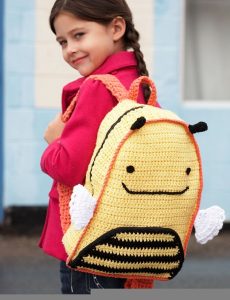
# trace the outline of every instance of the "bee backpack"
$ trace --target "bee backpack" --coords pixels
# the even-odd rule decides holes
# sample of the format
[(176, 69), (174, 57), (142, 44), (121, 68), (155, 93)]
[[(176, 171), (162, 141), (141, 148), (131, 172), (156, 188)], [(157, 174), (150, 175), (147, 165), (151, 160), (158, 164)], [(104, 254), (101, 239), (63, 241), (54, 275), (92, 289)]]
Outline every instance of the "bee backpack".
[[(207, 130), (207, 123), (201, 122), (194, 125), (189, 125), (174, 113), (170, 111), (156, 107), (156, 90), (152, 81), (147, 77), (141, 77), (134, 81), (128, 92), (115, 76), (109, 75), (89, 76), (89, 78), (102, 81), (105, 85), (117, 99), (118, 103), (104, 118), (98, 131), (95, 149), (88, 167), (84, 187), (80, 185), (75, 186), (73, 190), (59, 183), (61, 220), (64, 233), (63, 242), (68, 255), (67, 264), (71, 268), (97, 275), (125, 278), (133, 280), (170, 280), (181, 270), (192, 230), (199, 208), (202, 189), (202, 169), (199, 149), (194, 137), (195, 133)], [(149, 84), (151, 92), (148, 104), (137, 104), (137, 98), (139, 90), (141, 84)], [(67, 120), (75, 104), (65, 113)]]

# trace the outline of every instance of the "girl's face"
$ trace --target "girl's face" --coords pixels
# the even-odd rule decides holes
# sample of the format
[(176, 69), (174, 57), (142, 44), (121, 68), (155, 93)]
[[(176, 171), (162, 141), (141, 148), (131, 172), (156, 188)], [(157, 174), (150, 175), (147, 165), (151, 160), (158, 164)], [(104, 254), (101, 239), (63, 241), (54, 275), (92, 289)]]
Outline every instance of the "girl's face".
[(56, 32), (56, 38), (61, 46), (64, 60), (72, 67), (78, 71), (83, 76), (88, 76), (104, 62), (107, 57), (119, 51), (123, 50), (122, 36), (124, 35), (125, 29), (125, 21), (121, 18), (115, 18), (110, 24), (105, 26), (95, 22), (86, 21), (78, 18), (70, 13), (66, 12), (62, 12), (55, 18), (54, 25)]

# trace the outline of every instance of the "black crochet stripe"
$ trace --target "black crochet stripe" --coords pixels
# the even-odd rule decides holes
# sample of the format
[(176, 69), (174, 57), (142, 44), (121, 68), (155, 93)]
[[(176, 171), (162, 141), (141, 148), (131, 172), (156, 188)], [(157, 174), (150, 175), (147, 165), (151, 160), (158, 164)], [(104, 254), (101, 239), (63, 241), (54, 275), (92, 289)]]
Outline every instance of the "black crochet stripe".
[[(163, 248), (161, 247), (168, 248), (174, 248), (175, 246), (175, 241), (124, 241), (114, 238), (112, 238), (106, 241), (106, 243), (110, 246), (128, 247), (137, 248), (143, 248), (147, 249), (158, 248)], [(105, 244), (104, 242), (103, 244)]]
[[(139, 262), (137, 263), (148, 262), (167, 263), (171, 263), (179, 261), (181, 258), (181, 254), (175, 254), (177, 255), (167, 256), (135, 256), (125, 255), (125, 261), (128, 262), (132, 263)], [(104, 252), (103, 251), (94, 250), (91, 254), (93, 257), (94, 258), (107, 260), (116, 261), (123, 261), (124, 259), (124, 255)]]
[[(76, 262), (80, 258), (88, 255), (98, 245), (103, 245), (107, 244), (111, 246), (114, 246), (138, 248), (142, 247), (151, 249), (154, 248), (174, 248), (177, 246), (179, 247), (180, 253), (183, 253), (183, 249), (178, 234), (173, 230), (169, 228), (153, 227), (119, 227), (111, 230), (99, 237), (80, 252), (77, 258), (75, 258)], [(157, 241), (124, 241), (121, 239), (117, 239), (117, 235), (121, 233), (124, 234), (161, 234), (170, 235), (173, 237), (173, 241), (161, 241), (163, 240)]]
[[(102, 271), (102, 272), (118, 274), (118, 273), (122, 274), (126, 273), (128, 274), (133, 273), (131, 274), (137, 273), (141, 275), (142, 274), (146, 273), (150, 275), (152, 275), (154, 274), (155, 276), (160, 275), (165, 273), (169, 273), (170, 274), (170, 278), (167, 279), (169, 279), (173, 278), (177, 274), (179, 270), (178, 267), (172, 268), (169, 270), (165, 269), (153, 268), (149, 267), (139, 268), (141, 267), (135, 268), (131, 268), (133, 269), (127, 268), (119, 268), (121, 269), (115, 268), (111, 268), (95, 264), (92, 264), (85, 262), (84, 263), (77, 266), (80, 268), (86, 268), (97, 271)], [(70, 265), (72, 268), (77, 267), (73, 265)]]
[(103, 147), (108, 137), (111, 132), (115, 127), (117, 124), (121, 122), (122, 118), (130, 112), (141, 108), (144, 108), (144, 106), (137, 106), (139, 107), (135, 107), (127, 111), (117, 119), (117, 121), (113, 124), (112, 125), (108, 131), (107, 132), (103, 141), (94, 158), (93, 162), (91, 166), (90, 173), (90, 182), (92, 179), (92, 170), (94, 166), (95, 162), (96, 159)]
[[(119, 227), (107, 232), (83, 249), (75, 259), (68, 264), (73, 268), (89, 268), (94, 271), (100, 271), (108, 273), (121, 273), (119, 274), (128, 273), (147, 273), (154, 276), (158, 273), (170, 272), (172, 278), (178, 273), (182, 266), (184, 259), (184, 251), (178, 234), (173, 230), (169, 228), (149, 227)], [(178, 266), (173, 269), (161, 271), (156, 268), (146, 267), (143, 269), (127, 269), (99, 266), (93, 263), (92, 264), (85, 262), (85, 257), (91, 256), (93, 259), (98, 258), (114, 262), (115, 264), (119, 262), (144, 262), (169, 263), (178, 262)], [(178, 249), (178, 254), (170, 256), (166, 254), (159, 256), (154, 255), (145, 257), (143, 257), (132, 255), (127, 255), (106, 253), (97, 249), (97, 245), (108, 245), (116, 247), (122, 247), (142, 249), (162, 249), (160, 250), (169, 249)], [(153, 234), (171, 235), (174, 240), (172, 241), (165, 241), (163, 236), (161, 241), (123, 241), (122, 239), (118, 239), (117, 235), (121, 233), (124, 234)]]

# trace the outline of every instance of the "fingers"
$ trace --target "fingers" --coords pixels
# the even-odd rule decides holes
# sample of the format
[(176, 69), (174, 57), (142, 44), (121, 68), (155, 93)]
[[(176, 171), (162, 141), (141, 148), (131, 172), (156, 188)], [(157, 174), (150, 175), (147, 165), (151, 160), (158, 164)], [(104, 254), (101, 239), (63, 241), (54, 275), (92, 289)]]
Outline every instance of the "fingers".
[(44, 138), (48, 144), (52, 143), (54, 140), (60, 137), (62, 133), (65, 126), (65, 123), (63, 123), (61, 118), (62, 114), (60, 113), (58, 113), (52, 121), (48, 124), (47, 128), (44, 133)]

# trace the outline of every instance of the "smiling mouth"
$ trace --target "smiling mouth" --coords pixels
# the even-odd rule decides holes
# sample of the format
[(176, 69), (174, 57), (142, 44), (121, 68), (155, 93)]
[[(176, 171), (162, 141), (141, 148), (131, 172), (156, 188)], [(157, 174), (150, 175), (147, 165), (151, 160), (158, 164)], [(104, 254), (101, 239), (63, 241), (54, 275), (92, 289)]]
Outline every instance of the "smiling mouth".
[(125, 189), (127, 193), (131, 194), (154, 195), (180, 195), (185, 193), (189, 188), (188, 186), (184, 189), (180, 191), (172, 191), (174, 192), (168, 191), (159, 191), (161, 190), (157, 191), (136, 191), (130, 190), (122, 181), (122, 185), (124, 189)]
[(78, 58), (72, 61), (72, 64), (79, 64), (82, 60), (86, 58), (86, 56), (85, 56)]

